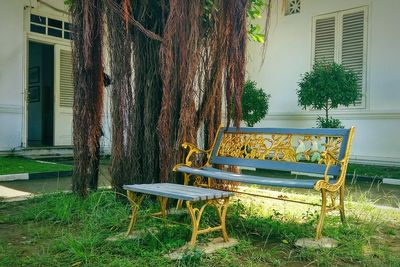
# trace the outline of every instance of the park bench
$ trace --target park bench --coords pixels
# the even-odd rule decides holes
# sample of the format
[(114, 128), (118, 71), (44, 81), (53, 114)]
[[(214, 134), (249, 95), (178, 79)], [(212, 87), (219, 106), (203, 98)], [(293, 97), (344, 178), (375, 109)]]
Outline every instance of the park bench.
[[(190, 247), (195, 245), (198, 235), (221, 230), (223, 239), (226, 243), (228, 240), (228, 234), (227, 234), (225, 221), (227, 209), (229, 204), (229, 198), (234, 193), (218, 190), (191, 186), (178, 184), (164, 183), (155, 183), (153, 184), (144, 184), (124, 185), (123, 189), (127, 190), (128, 198), (131, 204), (131, 219), (126, 236), (128, 236), (132, 231), (138, 217), (138, 212), (145, 195), (153, 195), (157, 196), (160, 203), (161, 211), (152, 215), (165, 217), (167, 214), (167, 202), (169, 198), (185, 201), (191, 219), (192, 229), (192, 235), (189, 243)], [(215, 207), (220, 221), (220, 225), (199, 230), (201, 218), (205, 209), (207, 206), (211, 206)], [(202, 202), (202, 206), (200, 208), (192, 207), (195, 202)]]
[[(314, 189), (321, 192), (322, 199), (320, 216), (316, 231), (316, 240), (320, 239), (325, 216), (328, 211), (338, 209), (343, 223), (345, 219), (344, 195), (345, 178), (354, 131), (354, 127), (347, 129), (325, 129), (317, 128), (307, 129), (285, 128), (224, 128), (220, 127), (217, 133), (212, 147), (207, 150), (200, 149), (189, 143), (182, 144), (183, 148), (189, 149), (184, 163), (175, 166), (173, 170), (184, 174), (184, 185), (188, 184), (190, 178), (194, 178), (194, 185), (202, 184), (202, 177), (206, 177), (208, 181), (206, 185), (211, 186), (213, 179), (219, 179), (236, 182), (266, 186), (274, 186), (292, 188), (303, 188)], [(311, 177), (307, 179), (302, 179), (283, 177), (268, 177), (236, 173), (217, 168), (220, 166), (233, 166), (282, 171), (307, 173), (320, 175), (320, 177)], [(206, 155), (205, 163), (194, 168), (195, 159), (198, 154)], [(327, 196), (331, 196), (331, 203), (327, 205)]]

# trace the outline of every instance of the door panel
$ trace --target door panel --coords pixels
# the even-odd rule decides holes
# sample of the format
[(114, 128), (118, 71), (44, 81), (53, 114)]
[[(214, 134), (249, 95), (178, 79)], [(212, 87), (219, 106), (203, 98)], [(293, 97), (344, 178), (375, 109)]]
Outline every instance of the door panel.
[(54, 145), (72, 145), (72, 116), (73, 96), (72, 55), (70, 47), (59, 45), (55, 45), (55, 96), (54, 119)]

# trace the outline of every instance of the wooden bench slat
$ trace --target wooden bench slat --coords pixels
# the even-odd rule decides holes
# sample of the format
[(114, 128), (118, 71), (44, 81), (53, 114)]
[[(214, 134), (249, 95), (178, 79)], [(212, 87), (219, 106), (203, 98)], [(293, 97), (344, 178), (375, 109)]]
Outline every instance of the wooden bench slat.
[[(198, 191), (199, 187), (186, 186), (183, 190), (187, 193), (196, 197), (198, 197), (202, 199), (203, 200), (210, 199), (221, 198), (225, 196), (226, 192), (217, 190), (199, 190)], [(172, 188), (174, 184), (168, 184), (164, 187), (168, 188), (172, 186)], [(178, 190), (182, 190), (180, 187)], [(206, 189), (204, 188), (199, 188), (202, 189)], [(182, 191), (178, 191), (179, 193)]]
[[(210, 167), (206, 167), (201, 169), (193, 168), (185, 166), (181, 166), (177, 168), (178, 172), (193, 174), (216, 179), (220, 179), (251, 184), (255, 184), (267, 186), (277, 186), (295, 188), (305, 188), (309, 189), (313, 188), (315, 184), (321, 178), (311, 179), (298, 179), (288, 178), (266, 177), (256, 176), (243, 174), (239, 174), (223, 171)], [(335, 179), (331, 179), (330, 183), (334, 183), (337, 181)]]
[(183, 198), (187, 200), (191, 200), (196, 201), (201, 200), (201, 195), (197, 195), (191, 194), (187, 192), (180, 192), (176, 190), (169, 188), (164, 187), (162, 188), (148, 188), (148, 190), (152, 191), (156, 195), (160, 195), (162, 196), (164, 194), (169, 197), (176, 198), (176, 199)]
[[(286, 171), (291, 171), (309, 173), (324, 174), (327, 165), (314, 163), (292, 162), (279, 161), (265, 160), (249, 159), (241, 158), (219, 157), (211, 158), (211, 164), (226, 165), (243, 166), (255, 168), (275, 170)], [(333, 165), (329, 168), (328, 175), (338, 175), (340, 172), (340, 165)]]
[(188, 190), (188, 188), (183, 189), (184, 191), (181, 191), (182, 189), (178, 190), (177, 190), (174, 188), (170, 188), (166, 185), (167, 186), (163, 186), (162, 191), (165, 192), (170, 192), (178, 196), (185, 195), (192, 196), (194, 201), (211, 199), (220, 198), (222, 197), (222, 194), (206, 192), (196, 192), (192, 190)]
[(211, 199), (216, 199), (221, 198), (228, 197), (233, 195), (233, 193), (212, 189), (203, 188), (167, 183), (158, 183), (154, 184), (144, 184), (124, 185), (124, 189), (136, 192), (155, 195), (171, 198), (192, 201), (197, 201)]
[(169, 198), (186, 200), (191, 201), (196, 201), (200, 200), (199, 197), (184, 193), (177, 194), (177, 192), (173, 190), (170, 190), (165, 188), (162, 190), (159, 188), (153, 187), (155, 188), (147, 187), (149, 186), (143, 187), (136, 187), (138, 186), (133, 187), (129, 186), (125, 186), (124, 189), (129, 190), (135, 192), (153, 195), (165, 197)]

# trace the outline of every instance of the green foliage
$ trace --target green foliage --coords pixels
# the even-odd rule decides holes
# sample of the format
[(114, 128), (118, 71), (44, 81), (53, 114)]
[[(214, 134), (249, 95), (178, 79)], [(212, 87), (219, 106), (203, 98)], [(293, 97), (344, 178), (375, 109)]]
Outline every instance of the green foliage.
[(256, 24), (256, 25), (250, 23), (249, 26), (248, 34), (249, 36), (254, 42), (263, 43), (265, 42), (265, 37), (261, 30), (261, 29), (260, 25)]
[(257, 88), (257, 82), (249, 80), (245, 82), (242, 99), (242, 119), (246, 124), (247, 126), (252, 127), (266, 116), (269, 108), (269, 103), (270, 95), (265, 93), (262, 88)]
[(69, 7), (71, 7), (73, 3), (74, 0), (64, 0), (64, 5), (65, 5)]
[(329, 119), (328, 112), (331, 109), (337, 108), (339, 105), (348, 106), (355, 103), (356, 100), (361, 96), (357, 84), (358, 79), (357, 74), (341, 65), (333, 62), (316, 62), (310, 72), (306, 72), (299, 83), (299, 88), (297, 91), (299, 105), (304, 109), (311, 107), (318, 110), (325, 110), (325, 120), (319, 120), (319, 125), (340, 125), (333, 118)]
[(266, 42), (265, 41), (265, 37), (261, 29), (260, 25), (256, 24), (254, 24), (251, 22), (262, 17), (262, 13), (267, 4), (265, 0), (251, 0), (249, 6), (247, 13), (247, 17), (250, 21), (249, 25), (248, 34), (249, 38), (255, 42), (262, 43)]
[(357, 75), (352, 71), (347, 69), (342, 65), (336, 63), (318, 62), (314, 64), (312, 71), (305, 73), (299, 83), (299, 88), (297, 91), (299, 103), (304, 109), (311, 107), (319, 110), (327, 108), (336, 108), (340, 105), (348, 106), (355, 103), (359, 95), (357, 83)]
[[(262, 18), (262, 14), (264, 9), (265, 9), (267, 4), (265, 0), (251, 0), (248, 7), (247, 14), (248, 22), (249, 20), (248, 27), (248, 35), (249, 39), (255, 42), (260, 43), (265, 43), (265, 37), (260, 25), (253, 22)], [(219, 8), (214, 4), (214, 0), (203, 0), (203, 7), (204, 11), (203, 16), (203, 25), (210, 25), (211, 14), (214, 10)], [(66, 0), (71, 1), (73, 0)]]
[(327, 119), (319, 116), (317, 119), (317, 127), (320, 128), (344, 128), (344, 127), (339, 119), (336, 119), (331, 117)]
[(179, 263), (183, 266), (199, 266), (201, 263), (202, 258), (206, 257), (205, 256), (205, 253), (196, 247), (192, 248), (190, 248), (185, 250), (183, 255), (182, 258)]

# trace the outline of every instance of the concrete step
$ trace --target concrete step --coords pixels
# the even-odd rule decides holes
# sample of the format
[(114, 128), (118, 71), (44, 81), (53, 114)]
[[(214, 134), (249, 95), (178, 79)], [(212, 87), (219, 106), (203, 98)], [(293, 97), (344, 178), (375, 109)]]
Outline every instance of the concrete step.
[(73, 157), (73, 147), (71, 146), (65, 147), (67, 146), (63, 146), (61, 147), (37, 147), (25, 148), (18, 150), (14, 151), (13, 155), (25, 157), (33, 159), (59, 158), (69, 158)]

